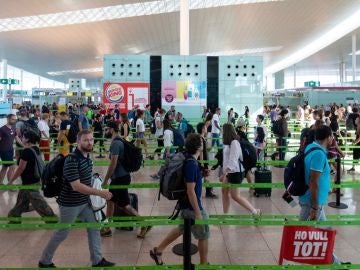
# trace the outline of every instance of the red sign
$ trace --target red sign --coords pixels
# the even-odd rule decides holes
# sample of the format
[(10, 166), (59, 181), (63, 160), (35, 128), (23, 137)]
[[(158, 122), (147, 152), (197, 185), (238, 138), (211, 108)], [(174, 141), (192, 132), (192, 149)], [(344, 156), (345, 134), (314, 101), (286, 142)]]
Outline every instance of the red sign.
[(103, 84), (103, 102), (107, 108), (114, 108), (117, 103), (119, 106), (119, 108), (122, 112), (126, 112), (132, 109), (135, 105), (139, 105), (141, 109), (144, 109), (145, 105), (149, 103), (149, 83), (127, 83), (111, 82), (107, 82)]
[(283, 236), (279, 259), (279, 265), (294, 264), (307, 264), (311, 265), (332, 264), (332, 257), (335, 241), (336, 231), (322, 229), (306, 226), (285, 226), (283, 230)]

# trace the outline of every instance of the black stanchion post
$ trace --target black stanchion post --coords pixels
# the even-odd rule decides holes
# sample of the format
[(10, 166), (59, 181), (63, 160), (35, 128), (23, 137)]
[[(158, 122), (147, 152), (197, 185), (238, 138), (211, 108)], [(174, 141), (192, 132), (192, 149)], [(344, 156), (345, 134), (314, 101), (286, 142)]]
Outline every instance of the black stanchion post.
[[(327, 205), (333, 208), (342, 209), (347, 209), (348, 207), (348, 206), (340, 201), (341, 199), (341, 192), (340, 188), (336, 188), (336, 200), (335, 202), (331, 202)], [(339, 185), (341, 182), (341, 159), (338, 157), (336, 160), (337, 164), (336, 173), (336, 179), (335, 184)]]
[(194, 221), (193, 219), (185, 218), (184, 220), (184, 224), (183, 243), (183, 258), (184, 270), (194, 270), (194, 266), (191, 261), (191, 228), (194, 223)]

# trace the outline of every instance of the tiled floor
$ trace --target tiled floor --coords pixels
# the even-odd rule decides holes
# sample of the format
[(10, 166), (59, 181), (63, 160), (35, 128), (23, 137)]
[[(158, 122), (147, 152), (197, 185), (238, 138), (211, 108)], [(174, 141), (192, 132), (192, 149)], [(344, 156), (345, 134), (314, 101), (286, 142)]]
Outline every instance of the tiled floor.
[[(278, 226), (253, 227), (249, 226), (212, 226), (209, 250), (210, 262), (214, 264), (277, 264), (282, 236), (282, 227)], [(102, 239), (102, 248), (105, 257), (119, 265), (153, 265), (154, 263), (148, 255), (149, 249), (155, 246), (172, 227), (169, 226), (154, 227), (145, 240), (136, 239), (136, 232), (127, 232), (115, 230), (113, 237)], [(52, 234), (51, 230), (22, 231), (0, 230), (0, 267), (36, 267), (41, 252)], [(68, 238), (57, 251), (53, 262), (59, 266), (90, 266), (86, 230), (73, 230)], [(349, 226), (339, 227), (335, 246), (337, 253), (343, 261), (351, 261), (355, 263), (360, 263), (360, 246), (359, 235), (360, 229)], [(153, 189), (131, 190), (139, 195), (139, 207), (141, 215), (170, 215), (175, 204), (165, 199), (157, 200), (157, 190)], [(299, 208), (290, 208), (281, 198), (283, 190), (275, 189), (271, 198), (253, 198), (246, 189), (242, 189), (241, 194), (246, 197), (257, 207), (261, 208), (264, 214), (298, 214)], [(360, 195), (360, 190), (345, 189), (342, 201), (348, 204), (349, 208), (345, 210), (326, 209), (328, 214), (349, 214), (360, 213), (357, 196)], [(0, 191), (0, 215), (4, 217), (15, 203), (17, 192)], [(207, 211), (211, 214), (222, 214), (222, 207), (221, 198), (212, 200), (204, 198), (204, 204)], [(133, 175), (133, 183), (140, 182), (151, 182), (149, 175), (155, 171), (155, 167), (147, 167)], [(166, 264), (178, 264), (182, 263), (182, 258), (174, 255), (170, 248), (162, 255)], [(244, 209), (232, 202), (230, 212), (240, 214), (247, 214)], [(278, 182), (282, 177), (282, 169), (273, 168), (273, 181)], [(352, 175), (346, 174), (345, 178), (355, 181), (360, 176), (356, 173)], [(57, 203), (51, 199), (49, 201), (54, 210), (58, 212)], [(104, 174), (106, 168), (97, 167), (96, 171)], [(198, 255), (193, 255), (193, 262), (199, 263)], [(35, 212), (24, 214), (24, 216), (38, 216)], [(218, 181), (214, 172), (211, 181)], [(328, 200), (333, 201), (335, 197), (331, 195)], [(216, 194), (220, 194), (220, 189), (215, 189)], [(180, 238), (176, 243), (182, 242)]]

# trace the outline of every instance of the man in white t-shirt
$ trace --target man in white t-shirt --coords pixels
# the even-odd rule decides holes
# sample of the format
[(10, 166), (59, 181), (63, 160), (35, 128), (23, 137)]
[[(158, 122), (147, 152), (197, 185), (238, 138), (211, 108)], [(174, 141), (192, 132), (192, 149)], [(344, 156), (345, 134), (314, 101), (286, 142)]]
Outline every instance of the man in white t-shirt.
[(136, 123), (136, 146), (139, 147), (140, 147), (141, 143), (143, 145), (145, 149), (145, 153), (147, 157), (148, 158), (153, 159), (153, 157), (151, 155), (149, 158), (147, 148), (147, 143), (145, 137), (145, 125), (143, 120), (144, 118), (144, 111), (140, 110), (142, 111), (138, 111), (138, 113)]
[(44, 155), (44, 159), (45, 161), (49, 161), (50, 159), (50, 143), (49, 124), (48, 126), (49, 118), (49, 114), (45, 113), (43, 115), (42, 113), (41, 119), (38, 123), (37, 125), (41, 133), (41, 139), (39, 143), (40, 150)]
[(221, 131), (220, 124), (220, 122), (219, 117), (221, 113), (221, 109), (219, 108), (217, 108), (214, 115), (213, 116), (211, 125), (212, 125), (211, 131), (212, 137), (212, 146), (216, 145), (215, 144), (219, 147), (220, 145), (220, 141), (219, 139)]

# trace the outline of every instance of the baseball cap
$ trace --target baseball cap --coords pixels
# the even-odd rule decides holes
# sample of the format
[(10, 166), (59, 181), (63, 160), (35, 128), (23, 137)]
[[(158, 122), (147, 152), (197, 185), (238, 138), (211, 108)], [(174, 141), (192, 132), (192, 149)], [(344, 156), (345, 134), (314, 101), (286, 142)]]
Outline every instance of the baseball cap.
[(236, 127), (241, 127), (246, 125), (245, 120), (243, 118), (239, 118), (236, 125), (238, 126)]
[(27, 112), (27, 110), (23, 108), (19, 110), (19, 113), (22, 114), (26, 114)]
[(119, 126), (116, 122), (112, 121), (108, 122), (106, 126), (109, 128), (113, 128), (115, 131), (119, 131)]

